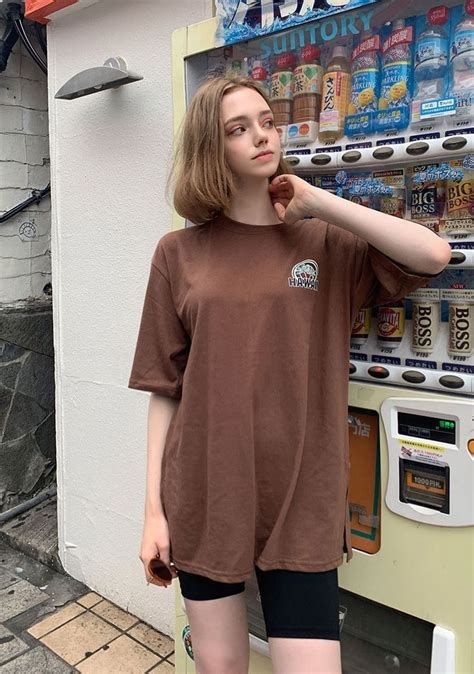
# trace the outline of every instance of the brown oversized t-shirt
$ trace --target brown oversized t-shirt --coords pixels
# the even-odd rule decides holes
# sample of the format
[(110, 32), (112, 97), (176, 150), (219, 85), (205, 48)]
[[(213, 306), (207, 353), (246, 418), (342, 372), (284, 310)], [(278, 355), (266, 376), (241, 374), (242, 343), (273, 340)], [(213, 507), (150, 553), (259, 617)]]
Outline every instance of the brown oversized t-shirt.
[(224, 582), (238, 582), (250, 578), (255, 563), (263, 570), (278, 569), (321, 571), (333, 569), (352, 557), (347, 493), (349, 476), (348, 395), (348, 364), (351, 328), (359, 308), (402, 298), (412, 290), (426, 284), (430, 277), (409, 273), (359, 237), (339, 227), (312, 218), (295, 224), (249, 225), (221, 215), (208, 223), (166, 233), (159, 241), (153, 255), (129, 386), (180, 400), (167, 434), (162, 462), (161, 501), (169, 524), (171, 557), (178, 568)]

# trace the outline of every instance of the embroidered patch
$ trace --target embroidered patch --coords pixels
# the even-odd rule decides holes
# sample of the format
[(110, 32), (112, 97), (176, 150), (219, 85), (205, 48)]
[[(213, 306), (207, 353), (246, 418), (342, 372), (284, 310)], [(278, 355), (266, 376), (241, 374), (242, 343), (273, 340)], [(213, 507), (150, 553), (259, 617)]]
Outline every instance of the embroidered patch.
[(291, 272), (291, 277), (288, 278), (288, 283), (290, 287), (299, 287), (311, 289), (315, 291), (318, 291), (319, 282), (317, 279), (319, 271), (319, 267), (316, 261), (312, 259), (306, 259), (294, 265)]

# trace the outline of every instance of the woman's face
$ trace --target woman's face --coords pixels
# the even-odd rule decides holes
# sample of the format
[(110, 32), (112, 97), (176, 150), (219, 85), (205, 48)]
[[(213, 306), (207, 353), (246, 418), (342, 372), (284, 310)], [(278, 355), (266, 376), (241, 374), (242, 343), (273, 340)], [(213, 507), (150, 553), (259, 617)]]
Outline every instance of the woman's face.
[(240, 178), (269, 178), (275, 173), (279, 163), (281, 150), (280, 138), (273, 121), (273, 114), (262, 96), (253, 89), (246, 87), (240, 87), (225, 94), (222, 101), (222, 117), (224, 125), (224, 147), (226, 160), (233, 173)]

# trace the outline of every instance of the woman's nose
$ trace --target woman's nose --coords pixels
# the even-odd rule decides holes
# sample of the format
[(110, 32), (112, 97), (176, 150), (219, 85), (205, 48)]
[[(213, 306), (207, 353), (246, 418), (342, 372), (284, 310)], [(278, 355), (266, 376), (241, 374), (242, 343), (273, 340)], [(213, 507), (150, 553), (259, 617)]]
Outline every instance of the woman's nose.
[(268, 133), (267, 129), (263, 128), (259, 125), (256, 127), (255, 134), (255, 138), (260, 142), (263, 140), (268, 138)]

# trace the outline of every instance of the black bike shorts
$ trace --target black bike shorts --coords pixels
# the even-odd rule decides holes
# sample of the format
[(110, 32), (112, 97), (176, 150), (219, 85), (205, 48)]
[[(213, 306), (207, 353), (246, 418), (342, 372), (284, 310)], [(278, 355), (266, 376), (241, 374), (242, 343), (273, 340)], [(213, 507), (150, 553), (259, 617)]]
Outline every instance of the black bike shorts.
[[(265, 620), (267, 637), (314, 638), (340, 640), (339, 619), (339, 596), (337, 568), (322, 572), (305, 572), (280, 569), (264, 571), (255, 566), (255, 572), (260, 594), (263, 615)], [(178, 578), (180, 583), (181, 593), (184, 598), (200, 601), (220, 598), (240, 593), (245, 591), (245, 581), (234, 583), (219, 582), (203, 576), (178, 569)]]

